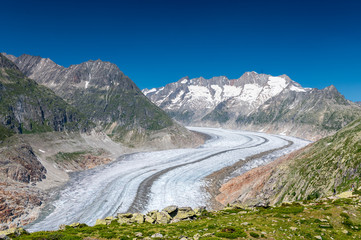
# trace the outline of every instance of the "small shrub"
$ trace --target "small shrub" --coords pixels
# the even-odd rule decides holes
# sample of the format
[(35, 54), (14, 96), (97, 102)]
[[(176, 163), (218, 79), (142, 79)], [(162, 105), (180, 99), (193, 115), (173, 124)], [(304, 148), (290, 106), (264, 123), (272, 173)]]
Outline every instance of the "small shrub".
[(222, 228), (220, 232), (216, 232), (215, 235), (217, 237), (233, 239), (241, 237), (246, 237), (247, 235), (243, 230), (243, 229), (231, 227)]
[(222, 210), (223, 213), (237, 213), (241, 211), (243, 211), (243, 209), (225, 209), (227, 210)]
[(307, 196), (307, 200), (311, 200), (318, 199), (320, 196), (320, 194), (317, 190), (316, 192), (312, 192), (311, 194)]
[(112, 239), (112, 238), (116, 238), (117, 236), (117, 234), (113, 232), (108, 232), (108, 231), (106, 232), (100, 232), (99, 235), (101, 238)]
[(259, 234), (254, 232), (250, 232), (250, 236), (254, 238), (259, 238), (260, 235)]
[[(351, 193), (354, 195), (361, 195), (361, 190), (356, 189)], [(360, 150), (361, 150), (361, 149), (360, 148)]]
[(280, 206), (282, 207), (277, 207), (273, 209), (273, 213), (274, 212), (282, 214), (296, 214), (300, 213), (304, 211), (304, 207), (302, 206), (285, 206), (287, 207)]
[(346, 213), (342, 212), (341, 214), (340, 212), (340, 216), (345, 218), (348, 219), (351, 217)]
[(345, 226), (350, 228), (354, 226), (353, 222), (349, 219), (347, 218), (342, 221), (343, 226), (344, 224)]

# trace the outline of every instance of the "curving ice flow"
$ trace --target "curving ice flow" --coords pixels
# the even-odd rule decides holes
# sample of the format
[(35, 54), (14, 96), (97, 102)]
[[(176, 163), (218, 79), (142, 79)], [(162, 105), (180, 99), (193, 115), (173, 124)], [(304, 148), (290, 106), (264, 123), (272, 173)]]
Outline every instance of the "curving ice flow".
[[(144, 212), (155, 209), (161, 209), (167, 205), (189, 206), (193, 207), (207, 205), (207, 194), (202, 190), (205, 183), (203, 178), (212, 173), (246, 158), (263, 152), (278, 149), (266, 156), (248, 163), (238, 171), (242, 172), (268, 162), (281, 155), (307, 145), (309, 142), (297, 138), (242, 131), (208, 128), (191, 127), (189, 129), (207, 134), (211, 137), (204, 145), (195, 149), (180, 149), (139, 153), (122, 156), (112, 163), (89, 170), (73, 174), (69, 183), (61, 192), (59, 198), (52, 203), (54, 207), (52, 212), (28, 228), (29, 231), (54, 230), (61, 224), (69, 224), (75, 222), (80, 222), (92, 225), (99, 218), (114, 215), (119, 212), (134, 211), (140, 211)], [(235, 170), (234, 175), (239, 174)]]

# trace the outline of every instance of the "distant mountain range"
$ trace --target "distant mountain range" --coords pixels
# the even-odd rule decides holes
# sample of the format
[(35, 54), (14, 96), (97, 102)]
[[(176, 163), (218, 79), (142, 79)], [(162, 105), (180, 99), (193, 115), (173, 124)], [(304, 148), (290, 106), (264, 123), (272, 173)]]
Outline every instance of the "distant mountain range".
[(143, 92), (150, 100), (163, 109), (171, 116), (182, 123), (189, 125), (238, 128), (291, 135), (314, 140), (333, 133), (361, 115), (361, 109), (359, 105), (347, 100), (332, 86), (320, 90), (313, 88), (305, 88), (285, 75), (275, 76), (253, 72), (247, 72), (238, 79), (229, 79), (223, 76), (209, 79), (199, 78), (190, 79), (186, 77), (160, 88), (144, 89)]

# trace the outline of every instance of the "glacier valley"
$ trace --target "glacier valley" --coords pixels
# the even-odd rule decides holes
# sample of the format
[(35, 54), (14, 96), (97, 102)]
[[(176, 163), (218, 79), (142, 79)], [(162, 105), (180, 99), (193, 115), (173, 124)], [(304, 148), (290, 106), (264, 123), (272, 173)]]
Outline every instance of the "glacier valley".
[(231, 166), (237, 162), (261, 153), (268, 152), (260, 158), (254, 159), (232, 173), (232, 178), (250, 169), (267, 163), (285, 154), (303, 147), (311, 142), (292, 137), (262, 133), (214, 128), (190, 127), (188, 129), (209, 135), (210, 137), (203, 145), (197, 148), (168, 150), (162, 151), (136, 153), (122, 156), (112, 163), (89, 170), (73, 173), (69, 182), (60, 192), (58, 197), (52, 203), (49, 211), (28, 227), (28, 231), (57, 230), (60, 224), (70, 224), (76, 222), (85, 223), (89, 225), (95, 224), (96, 219), (102, 218), (124, 212), (147, 212), (151, 210), (160, 209), (170, 205), (197, 207), (202, 206), (209, 206), (209, 195), (204, 189), (206, 183), (205, 177), (225, 167)]

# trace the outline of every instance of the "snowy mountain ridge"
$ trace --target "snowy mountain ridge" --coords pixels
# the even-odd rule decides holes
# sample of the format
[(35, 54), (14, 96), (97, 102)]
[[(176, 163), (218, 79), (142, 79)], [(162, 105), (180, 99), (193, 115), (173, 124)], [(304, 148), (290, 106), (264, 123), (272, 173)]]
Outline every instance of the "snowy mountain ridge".
[(257, 131), (262, 131), (290, 135), (315, 140), (333, 133), (361, 115), (361, 109), (359, 105), (345, 99), (333, 85), (323, 89), (305, 88), (285, 75), (275, 76), (253, 72), (247, 72), (237, 79), (229, 79), (224, 76), (215, 77), (208, 79), (201, 77), (192, 79), (185, 77), (174, 83), (170, 83), (163, 87), (141, 90), (153, 102), (167, 112), (170, 116), (186, 125), (198, 126), (219, 127)]
[(205, 114), (210, 112), (219, 104), (231, 99), (234, 104), (241, 103), (248, 106), (248, 113), (256, 109), (269, 99), (277, 95), (287, 88), (292, 91), (299, 92), (306, 92), (312, 90), (308, 88), (304, 88), (299, 84), (293, 81), (286, 75), (274, 76), (263, 74), (259, 74), (255, 72), (247, 72), (237, 79), (229, 79), (224, 76), (214, 77), (210, 79), (204, 79), (203, 77), (190, 79), (185, 77), (174, 83), (167, 84), (165, 87), (146, 89), (142, 91), (149, 99), (162, 108), (167, 111), (177, 110), (186, 111), (196, 111), (201, 110), (192, 120), (200, 120)]

